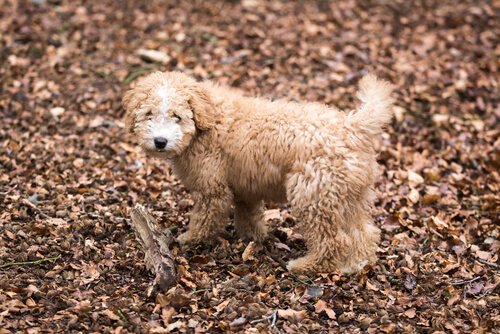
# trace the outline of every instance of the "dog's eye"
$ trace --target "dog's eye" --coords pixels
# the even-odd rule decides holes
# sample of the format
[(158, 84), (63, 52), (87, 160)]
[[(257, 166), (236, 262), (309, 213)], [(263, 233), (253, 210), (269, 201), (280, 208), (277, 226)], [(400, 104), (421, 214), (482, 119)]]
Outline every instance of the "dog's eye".
[(151, 118), (152, 117), (152, 113), (153, 112), (149, 111), (145, 114), (146, 118)]
[(177, 122), (181, 120), (181, 117), (177, 115), (174, 115), (173, 117)]

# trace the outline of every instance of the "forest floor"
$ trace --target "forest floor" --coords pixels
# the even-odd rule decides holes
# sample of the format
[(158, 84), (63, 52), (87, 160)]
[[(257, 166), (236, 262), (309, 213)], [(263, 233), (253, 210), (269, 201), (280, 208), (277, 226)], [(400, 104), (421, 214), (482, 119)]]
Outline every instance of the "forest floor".
[[(488, 333), (500, 329), (499, 132), (499, 1), (259, 1), (114, 1), (4, 0), (0, 12), (0, 333), (77, 332), (236, 332), (305, 333), (310, 332), (427, 333)], [(172, 174), (167, 162), (145, 156), (124, 129), (121, 96), (136, 78), (155, 70), (181, 70), (200, 79), (212, 79), (262, 96), (323, 102), (348, 110), (356, 107), (356, 83), (364, 73), (371, 71), (396, 84), (395, 119), (376, 145), (383, 174), (377, 185), (377, 198), (372, 214), (382, 231), (378, 262), (357, 275), (347, 276), (334, 273), (311, 276), (291, 276), (281, 264), (304, 253), (305, 246), (287, 206), (268, 207), (270, 238), (262, 245), (249, 245), (236, 238), (230, 225), (214, 246), (199, 246), (183, 252), (175, 243), (172, 247), (181, 275), (178, 286), (149, 300), (145, 291), (153, 278), (144, 265), (143, 254), (129, 225), (130, 209), (136, 202), (145, 205), (160, 223), (177, 235), (185, 230), (193, 200)]]

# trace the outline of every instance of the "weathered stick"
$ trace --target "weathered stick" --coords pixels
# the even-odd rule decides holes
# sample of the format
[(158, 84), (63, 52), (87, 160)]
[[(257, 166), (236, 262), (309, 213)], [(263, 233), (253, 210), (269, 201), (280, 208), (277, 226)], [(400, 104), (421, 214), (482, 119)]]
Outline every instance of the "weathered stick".
[(158, 288), (162, 291), (166, 291), (177, 283), (177, 272), (174, 259), (169, 249), (169, 245), (172, 240), (172, 236), (169, 230), (159, 227), (156, 220), (151, 216), (143, 206), (137, 204), (131, 211), (131, 223), (134, 228), (136, 236), (144, 251), (146, 264), (149, 270), (157, 275), (152, 285), (148, 289), (147, 294), (149, 298)]

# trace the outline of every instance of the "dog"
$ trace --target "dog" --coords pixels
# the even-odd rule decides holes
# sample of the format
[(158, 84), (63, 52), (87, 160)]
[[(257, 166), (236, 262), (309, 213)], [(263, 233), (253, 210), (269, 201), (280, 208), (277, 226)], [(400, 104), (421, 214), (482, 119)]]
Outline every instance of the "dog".
[(155, 72), (139, 80), (134, 88), (125, 93), (123, 98), (127, 127), (147, 154), (170, 160), (173, 171), (191, 193), (195, 203), (191, 213), (188, 230), (177, 238), (182, 245), (198, 243), (213, 239), (214, 234), (220, 231), (229, 219), (230, 209), (234, 206), (234, 224), (237, 234), (244, 239), (259, 241), (266, 239), (267, 229), (263, 214), (265, 201), (290, 202), (292, 213), (298, 220), (308, 250), (305, 256), (288, 262), (287, 269), (293, 272), (331, 272), (338, 269), (343, 273), (354, 273), (376, 260), (380, 231), (373, 223), (369, 211), (374, 198), (374, 183), (380, 173), (373, 143), (391, 119), (392, 85), (369, 74), (360, 79), (358, 95), (361, 103), (357, 110), (346, 113), (320, 103), (294, 102), (281, 99), (273, 100), (245, 96), (241, 91), (209, 82), (200, 82), (180, 72)]

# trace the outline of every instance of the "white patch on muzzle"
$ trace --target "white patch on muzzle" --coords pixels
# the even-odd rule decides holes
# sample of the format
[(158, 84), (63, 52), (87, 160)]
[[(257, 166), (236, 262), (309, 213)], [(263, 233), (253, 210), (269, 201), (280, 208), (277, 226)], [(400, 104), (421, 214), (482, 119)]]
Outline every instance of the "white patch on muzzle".
[(163, 138), (167, 140), (167, 144), (164, 150), (170, 150), (174, 149), (178, 145), (182, 138), (182, 131), (181, 126), (174, 121), (163, 117), (158, 117), (150, 121), (149, 127), (151, 136), (151, 145), (154, 146), (154, 138)]

